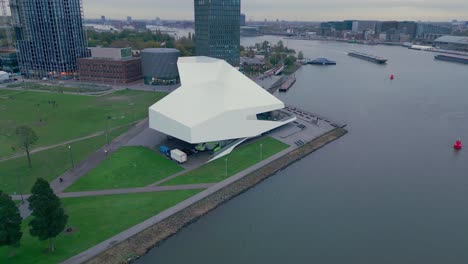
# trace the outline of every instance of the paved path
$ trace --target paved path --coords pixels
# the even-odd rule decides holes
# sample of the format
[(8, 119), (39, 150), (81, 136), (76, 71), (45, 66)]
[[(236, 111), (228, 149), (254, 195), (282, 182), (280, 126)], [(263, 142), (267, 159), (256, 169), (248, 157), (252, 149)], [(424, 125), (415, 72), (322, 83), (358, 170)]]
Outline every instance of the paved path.
[[(92, 138), (102, 135), (106, 133), (106, 131), (100, 131), (90, 135), (78, 138), (73, 139), (71, 140), (56, 144), (37, 148), (30, 151), (31, 155), (32, 154), (47, 150), (62, 146), (65, 146), (73, 143)], [(19, 154), (18, 154), (2, 158), (0, 158), (0, 162), (2, 162), (22, 157), (26, 156), (26, 153), (21, 153)], [(122, 128), (127, 127), (133, 125), (131, 124), (127, 125), (126, 125), (110, 129), (109, 132)]]
[[(53, 181), (50, 184), (53, 190), (57, 193), (61, 193), (70, 186), (74, 183), (80, 178), (100, 164), (107, 156), (112, 154), (123, 146), (131, 139), (143, 131), (149, 124), (148, 119), (145, 119), (137, 124), (124, 134), (113, 140), (109, 146), (105, 146), (101, 148), (92, 154), (75, 166), (75, 167)], [(63, 178), (63, 182), (60, 182), (59, 178)]]
[[(93, 196), (98, 196), (113, 195), (124, 194), (141, 193), (160, 192), (182, 190), (188, 190), (205, 189), (209, 188), (215, 184), (191, 184), (187, 185), (167, 186), (161, 186), (147, 187), (137, 188), (115, 189), (104, 190), (92, 191), (74, 192), (64, 193), (59, 193), (57, 196), (61, 198), (71, 198)], [(21, 200), (21, 196), (17, 195), (12, 195), (13, 200)], [(31, 196), (29, 195), (22, 195), (25, 200)]]

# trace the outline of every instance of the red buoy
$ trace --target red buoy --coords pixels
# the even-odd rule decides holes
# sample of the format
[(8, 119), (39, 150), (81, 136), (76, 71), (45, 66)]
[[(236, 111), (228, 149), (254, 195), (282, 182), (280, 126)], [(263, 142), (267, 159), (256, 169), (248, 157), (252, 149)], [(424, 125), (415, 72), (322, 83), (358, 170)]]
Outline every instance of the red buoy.
[(394, 80), (394, 76), (393, 73), (390, 77), (391, 80)]
[(462, 147), (462, 143), (460, 139), (458, 140), (457, 140), (453, 147), (454, 147), (455, 150), (461, 150), (463, 146)]

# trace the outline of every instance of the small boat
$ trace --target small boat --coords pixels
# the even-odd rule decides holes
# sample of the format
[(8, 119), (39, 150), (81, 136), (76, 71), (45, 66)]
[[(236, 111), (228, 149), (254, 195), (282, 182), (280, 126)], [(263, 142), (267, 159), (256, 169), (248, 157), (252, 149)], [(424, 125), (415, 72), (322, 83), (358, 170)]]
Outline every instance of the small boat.
[(316, 65), (335, 65), (337, 64), (336, 61), (329, 60), (325, 58), (319, 58), (317, 59), (308, 61), (307, 64)]
[(463, 148), (461, 140), (459, 140), (461, 139), (457, 140), (453, 147), (454, 147), (455, 150), (461, 150)]

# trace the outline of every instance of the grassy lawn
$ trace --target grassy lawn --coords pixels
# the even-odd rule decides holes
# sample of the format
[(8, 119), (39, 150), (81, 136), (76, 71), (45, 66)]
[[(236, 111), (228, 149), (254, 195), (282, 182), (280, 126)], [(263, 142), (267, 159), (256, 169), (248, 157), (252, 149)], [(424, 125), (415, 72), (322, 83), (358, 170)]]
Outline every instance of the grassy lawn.
[[(33, 128), (40, 139), (34, 147), (46, 146), (89, 135), (98, 131), (103, 131), (108, 127), (118, 127), (142, 119), (148, 115), (148, 107), (163, 97), (164, 93), (124, 90), (105, 96), (98, 97), (26, 91), (1, 91), (0, 96), (0, 157), (9, 156), (20, 150), (11, 148), (18, 145), (14, 132), (15, 128), (20, 125), (27, 125)], [(53, 107), (50, 101), (55, 101), (58, 107)]]
[(57, 251), (54, 253), (47, 253), (48, 241), (40, 241), (36, 238), (31, 237), (28, 232), (26, 223), (23, 224), (23, 237), (21, 241), (21, 246), (14, 257), (7, 257), (7, 249), (4, 247), (0, 248), (0, 263), (31, 264), (49, 264), (58, 263), (67, 259), (115, 235), (192, 196), (202, 190), (189, 190), (187, 191), (178, 191), (138, 194), (133, 194), (77, 198), (68, 198), (63, 200), (66, 212), (69, 216), (69, 226), (77, 230), (72, 234), (64, 234), (59, 236), (56, 241)]
[(96, 190), (124, 188), (128, 188), (143, 187), (165, 178), (183, 170), (183, 168), (178, 165), (173, 161), (168, 160), (167, 158), (145, 147), (126, 147), (119, 150), (98, 166), (87, 174), (65, 191), (72, 192)]
[(270, 157), (279, 152), (288, 148), (289, 146), (275, 139), (268, 137), (252, 143), (239, 147), (226, 157), (228, 160), (228, 174), (226, 178), (225, 165), (225, 157), (204, 165), (199, 168), (164, 183), (165, 186), (190, 184), (211, 183), (219, 182), (244, 170), (254, 165), (260, 161), (260, 144), (262, 144), (263, 154), (263, 160)]
[(87, 92), (101, 92), (112, 89), (110, 87), (82, 84), (78, 84), (79, 87), (71, 87), (51, 85), (45, 85), (37, 83), (31, 82), (25, 82), (23, 83), (18, 83), (7, 85), (7, 87), (12, 88), (21, 88), (34, 90), (38, 90), (58, 92), (60, 93), (63, 92), (76, 92), (80, 93)]
[[(67, 146), (63, 146), (43, 151), (32, 155), (32, 161), (33, 167), (29, 168), (27, 164), (27, 157), (22, 157), (7, 161), (0, 162), (0, 189), (11, 194), (15, 192), (29, 193), (32, 186), (37, 178), (42, 177), (49, 181), (55, 179), (66, 171), (71, 168), (71, 160), (69, 150)], [(98, 149), (106, 144), (105, 134), (96, 137), (84, 140), (71, 144), (73, 157), (76, 164), (91, 154)], [(127, 128), (124, 128), (115, 130), (110, 133), (110, 139), (115, 138), (127, 130)]]

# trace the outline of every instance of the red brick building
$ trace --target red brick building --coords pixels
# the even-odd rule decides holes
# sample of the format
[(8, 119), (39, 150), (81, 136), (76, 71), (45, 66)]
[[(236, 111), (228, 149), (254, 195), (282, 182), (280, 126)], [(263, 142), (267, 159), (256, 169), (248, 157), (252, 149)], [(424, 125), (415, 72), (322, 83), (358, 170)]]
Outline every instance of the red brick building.
[(140, 58), (131, 57), (131, 48), (122, 49), (118, 48), (92, 48), (92, 57), (88, 58), (82, 58), (78, 60), (78, 71), (80, 80), (110, 83), (128, 83), (143, 79), (141, 60)]

